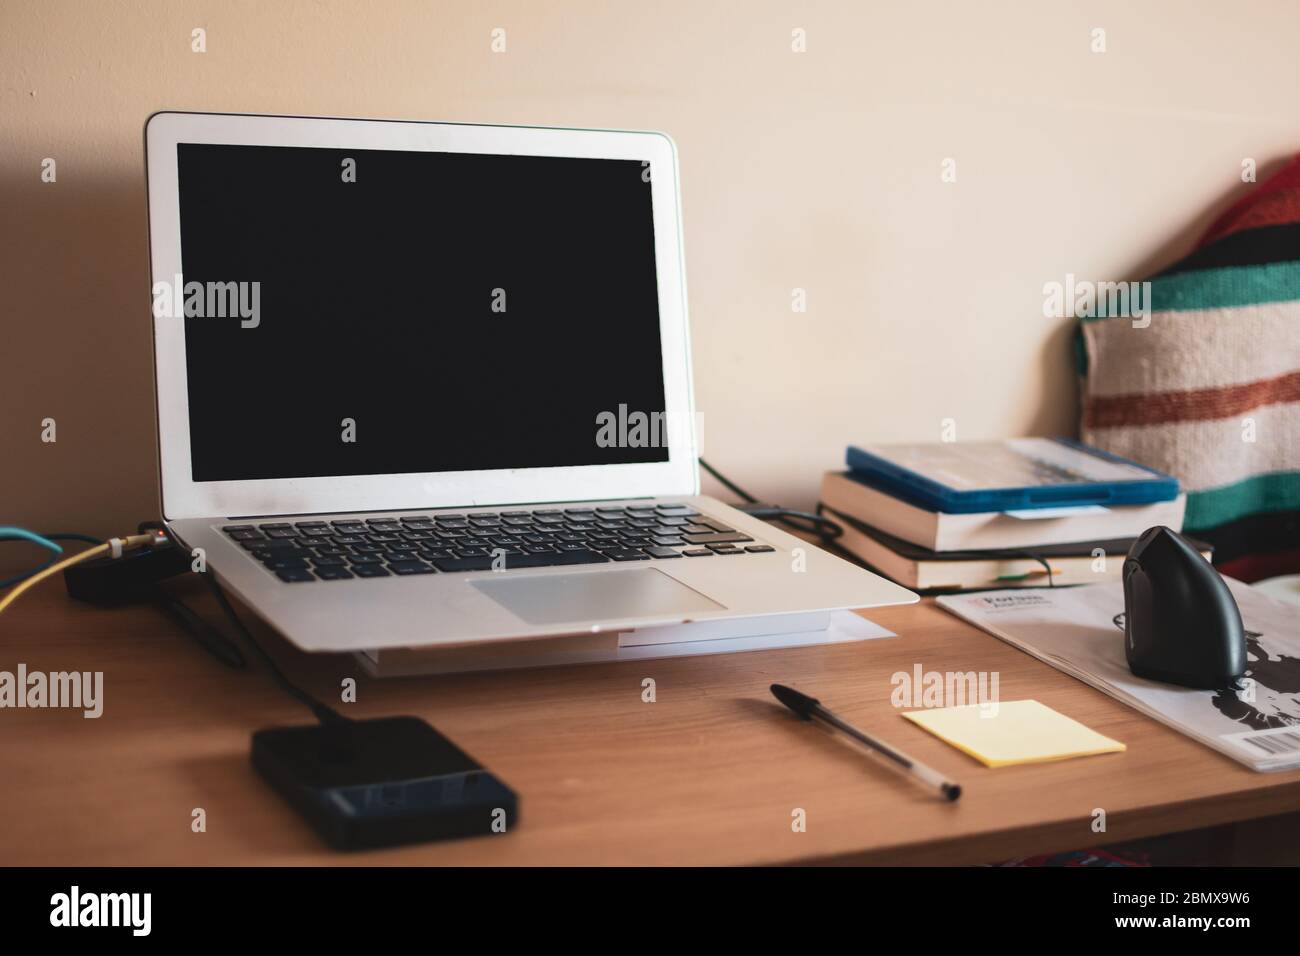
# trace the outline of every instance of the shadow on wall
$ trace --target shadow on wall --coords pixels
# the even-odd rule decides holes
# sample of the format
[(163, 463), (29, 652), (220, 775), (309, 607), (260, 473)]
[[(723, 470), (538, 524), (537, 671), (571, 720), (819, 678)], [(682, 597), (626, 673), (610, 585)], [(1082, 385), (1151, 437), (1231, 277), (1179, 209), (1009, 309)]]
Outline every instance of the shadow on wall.
[[(1208, 202), (1201, 196), (1189, 196), (1186, 205), (1188, 214), (1179, 225), (1168, 234), (1168, 238), (1125, 275), (1116, 277), (1116, 281), (1138, 281), (1147, 279), (1180, 260), (1192, 251), (1200, 237), (1228, 208), (1248, 195), (1250, 190), (1265, 182), (1290, 161), (1290, 154), (1260, 164), (1256, 171), (1256, 183), (1239, 183)], [(1040, 363), (1042, 378), (1049, 383), (1065, 369), (1072, 378), (1077, 375), (1074, 354), (1076, 321), (1068, 318), (1054, 330), (1044, 347)], [(1025, 433), (1029, 435), (1052, 434), (1059, 419), (1059, 406), (1045, 403), (1036, 409)], [(1078, 438), (1081, 409), (1080, 393), (1077, 388), (1071, 391), (1071, 406), (1072, 436)]]
[[(56, 166), (54, 182), (42, 182), (39, 162), (20, 178), (10, 174), (0, 184), (7, 211), (0, 223), (0, 256), (6, 267), (7, 320), (4, 331), (4, 375), (0, 377), (0, 437), (5, 448), (0, 476), (0, 520), (46, 531), (76, 531), (103, 536), (133, 530), (137, 522), (158, 516), (145, 176), (109, 176)], [(0, 553), (0, 566), (13, 567), (28, 564), (31, 556), (16, 548)], [(46, 420), (53, 420), (53, 443), (42, 439), (50, 435)]]
[(1138, 264), (1127, 279), (1146, 279), (1187, 255), (1205, 230), (1232, 205), (1248, 195), (1250, 191), (1269, 179), (1291, 160), (1289, 154), (1258, 164), (1255, 183), (1240, 183), (1209, 201), (1200, 196), (1188, 196), (1186, 206), (1190, 213), (1180, 226), (1172, 232), (1169, 239)]

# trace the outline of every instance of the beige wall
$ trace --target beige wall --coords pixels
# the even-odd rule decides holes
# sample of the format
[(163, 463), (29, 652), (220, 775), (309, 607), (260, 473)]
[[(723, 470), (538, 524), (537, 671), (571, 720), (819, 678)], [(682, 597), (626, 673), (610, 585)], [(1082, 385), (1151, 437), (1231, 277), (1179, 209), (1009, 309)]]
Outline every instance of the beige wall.
[[(0, 522), (105, 533), (124, 529), (156, 509), (142, 124), (161, 108), (664, 129), (676, 138), (681, 155), (697, 395), (711, 461), (763, 496), (806, 505), (849, 440), (936, 439), (942, 418), (955, 417), (960, 439), (1073, 430), (1076, 410), (1065, 321), (1042, 318), (1043, 283), (1057, 278), (1126, 278), (1177, 255), (1210, 212), (1239, 191), (1243, 156), (1267, 165), (1300, 145), (1295, 97), (1300, 87), (1300, 4), (1292, 2), (738, 3), (680, 2), (401, 2), (0, 0), (0, 263), (4, 305), (0, 376)], [(489, 31), (507, 28), (507, 53), (490, 53)], [(191, 28), (207, 29), (208, 52), (190, 53)], [(40, 421), (56, 418), (58, 443), (41, 444)], [(57, 159), (57, 183), (40, 183), (42, 158)], [(808, 313), (791, 312), (792, 288), (807, 289)], [(807, 30), (807, 53), (791, 53), (791, 29)], [(1105, 28), (1107, 52), (1090, 53), (1092, 28)], [(940, 182), (944, 158), (957, 160), (957, 183)]]

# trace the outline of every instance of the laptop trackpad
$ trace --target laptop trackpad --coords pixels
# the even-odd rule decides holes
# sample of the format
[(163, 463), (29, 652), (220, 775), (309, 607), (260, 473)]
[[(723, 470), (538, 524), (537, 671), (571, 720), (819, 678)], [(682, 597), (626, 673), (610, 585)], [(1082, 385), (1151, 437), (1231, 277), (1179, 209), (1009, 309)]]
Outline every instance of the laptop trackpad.
[(544, 625), (572, 622), (694, 614), (725, 609), (722, 605), (656, 569), (644, 568), (635, 570), (487, 578), (471, 581), (474, 587), (529, 624)]

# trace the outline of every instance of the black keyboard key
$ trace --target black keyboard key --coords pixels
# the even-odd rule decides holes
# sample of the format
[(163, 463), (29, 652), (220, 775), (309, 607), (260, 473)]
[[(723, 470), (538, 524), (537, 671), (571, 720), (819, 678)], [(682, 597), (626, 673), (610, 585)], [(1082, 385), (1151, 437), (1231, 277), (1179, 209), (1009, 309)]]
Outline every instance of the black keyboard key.
[(745, 551), (752, 553), (765, 553), (774, 552), (775, 548), (769, 545), (752, 545), (745, 547)]
[(425, 562), (416, 560), (389, 561), (388, 568), (394, 574), (404, 576), (430, 573), (434, 573), (434, 568)]
[(315, 572), (318, 579), (327, 581), (352, 579), (353, 575), (347, 568), (330, 566), (328, 567), (316, 567)]
[(689, 506), (683, 505), (664, 504), (656, 507), (655, 509), (658, 514), (668, 516), (675, 516), (690, 517), (698, 515), (698, 512)]
[(240, 542), (241, 547), (256, 554), (263, 551), (298, 550), (306, 544), (301, 538), (293, 537), (280, 539), (266, 539), (259, 541), (252, 540)]
[(276, 575), (283, 581), (292, 583), (299, 582), (314, 581), (315, 577), (312, 572), (303, 567), (301, 568), (290, 568), (278, 570)]
[(264, 561), (274, 559), (305, 559), (313, 556), (314, 552), (302, 548), (291, 547), (267, 549), (263, 551), (255, 551), (254, 555)]
[(278, 530), (291, 529), (292, 525), (281, 522), (271, 523), (262, 524), (258, 526), (263, 532), (270, 530)]
[(733, 531), (731, 532), (687, 533), (683, 537), (688, 544), (696, 545), (700, 544), (704, 545), (745, 542), (754, 541), (751, 537), (742, 533)]
[(302, 557), (283, 558), (279, 557), (269, 557), (263, 563), (269, 569), (275, 571), (307, 567), (306, 558)]
[(744, 550), (739, 548), (734, 545), (726, 544), (721, 545), (710, 545), (709, 547), (713, 550), (715, 554), (724, 555), (742, 555), (746, 553)]
[(265, 532), (268, 538), (276, 539), (297, 538), (299, 533), (294, 529), (290, 528), (273, 528)]
[(344, 558), (330, 555), (316, 557), (311, 560), (311, 564), (318, 569), (326, 567), (342, 567), (346, 566), (347, 562)]
[(694, 549), (686, 549), (682, 551), (682, 554), (688, 557), (695, 557), (712, 556), (713, 552), (707, 548), (696, 548)]
[(664, 535), (655, 535), (650, 540), (657, 546), (665, 547), (683, 544), (683, 540), (680, 536), (674, 535), (670, 536)]
[[(593, 551), (562, 551), (534, 554), (507, 555), (505, 559), (505, 571), (522, 568), (602, 563), (608, 560), (605, 556)], [(493, 571), (493, 558), (489, 556), (479, 557), (437, 559), (433, 563), (441, 571), (449, 572), (470, 571)]]
[(260, 542), (252, 542), (253, 547), (258, 548), (264, 548), (270, 550), (293, 550), (301, 547), (304, 539), (294, 538), (270, 539)]
[(349, 563), (355, 568), (359, 566), (372, 566), (382, 564), (382, 558), (377, 554), (353, 554), (348, 557)]
[(435, 523), (430, 519), (424, 518), (403, 518), (400, 523), (407, 529), (411, 531), (431, 531), (436, 527)]
[(228, 532), (228, 536), (234, 540), (242, 542), (247, 541), (268, 540), (256, 530), (250, 529), (248, 530), (243, 530)]
[(336, 535), (333, 540), (336, 545), (347, 546), (363, 544), (367, 543), (366, 537), (359, 535)]
[(608, 557), (593, 550), (580, 550), (562, 551), (556, 550), (551, 552), (524, 554), (508, 557), (506, 562), (507, 568), (559, 566), (601, 563), (607, 563)]
[(682, 555), (677, 551), (668, 547), (650, 547), (645, 549), (646, 553), (657, 559), (679, 558)]
[(257, 529), (251, 525), (232, 525), (230, 526), (223, 526), (221, 530), (228, 534), (232, 534), (238, 532), (256, 532)]
[(640, 550), (629, 548), (615, 548), (604, 552), (608, 557), (615, 561), (649, 560), (648, 556)]
[(390, 576), (390, 572), (381, 565), (375, 564), (354, 565), (351, 569), (353, 576), (360, 578), (370, 578)]

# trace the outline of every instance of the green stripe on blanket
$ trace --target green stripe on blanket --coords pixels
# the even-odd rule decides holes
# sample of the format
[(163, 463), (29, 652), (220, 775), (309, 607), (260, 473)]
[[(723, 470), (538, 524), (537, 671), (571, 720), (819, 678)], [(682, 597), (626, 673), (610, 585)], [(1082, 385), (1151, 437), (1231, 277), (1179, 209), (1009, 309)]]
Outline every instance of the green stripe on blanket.
[(1286, 511), (1300, 509), (1300, 472), (1278, 472), (1255, 476), (1233, 484), (1205, 491), (1188, 493), (1184, 525), (1184, 530), (1191, 531), (1215, 527), (1253, 513)]
[[(1263, 303), (1300, 299), (1300, 260), (1265, 264), (1183, 272), (1151, 279), (1150, 312), (1174, 312), (1248, 306)], [(1133, 308), (1118, 309), (1110, 316), (1110, 297), (1102, 295), (1096, 305), (1097, 316), (1082, 319), (1086, 322), (1131, 315)]]

